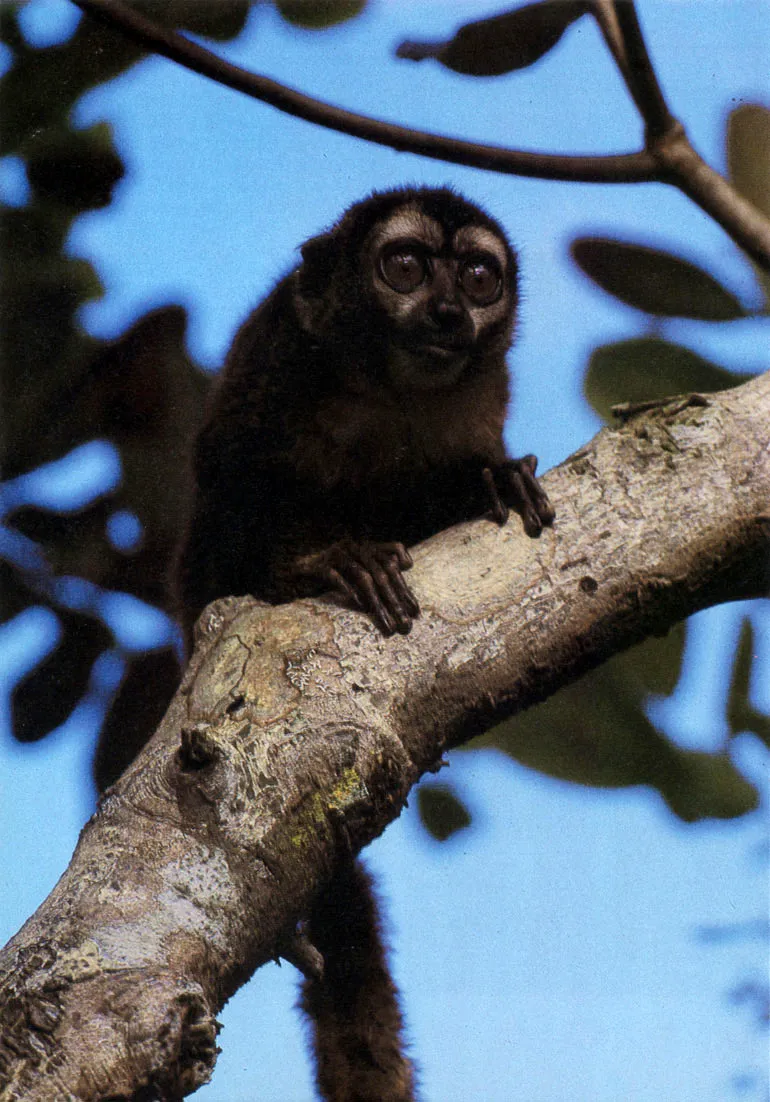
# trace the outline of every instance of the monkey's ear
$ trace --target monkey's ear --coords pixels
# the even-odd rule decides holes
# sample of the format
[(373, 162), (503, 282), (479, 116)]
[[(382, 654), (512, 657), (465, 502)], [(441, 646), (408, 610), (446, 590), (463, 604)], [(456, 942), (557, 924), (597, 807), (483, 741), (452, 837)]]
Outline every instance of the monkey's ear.
[(335, 306), (335, 296), (330, 292), (340, 250), (338, 238), (332, 231), (310, 239), (301, 246), (302, 262), (296, 274), (294, 305), (302, 328), (316, 338), (322, 338), (328, 328)]
[(301, 246), (302, 263), (299, 270), (299, 291), (303, 298), (316, 298), (323, 297), (327, 290), (339, 258), (339, 236), (333, 232), (328, 232), (309, 239)]

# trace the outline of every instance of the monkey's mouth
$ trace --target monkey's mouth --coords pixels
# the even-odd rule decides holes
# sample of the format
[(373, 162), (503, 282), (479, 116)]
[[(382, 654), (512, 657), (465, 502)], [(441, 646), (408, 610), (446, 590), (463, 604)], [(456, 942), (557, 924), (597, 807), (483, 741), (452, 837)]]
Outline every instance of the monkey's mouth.
[(414, 357), (428, 362), (432, 362), (437, 366), (450, 363), (465, 358), (468, 353), (468, 343), (461, 334), (449, 334), (443, 335), (431, 333), (407, 343), (407, 351)]
[(408, 357), (412, 360), (414, 372), (427, 380), (432, 379), (432, 385), (445, 385), (455, 380), (464, 369), (468, 359), (468, 348), (466, 342), (450, 338), (442, 339), (433, 335), (429, 338), (413, 343), (408, 349)]
[(439, 388), (453, 385), (465, 369), (468, 358), (468, 351), (465, 345), (437, 343), (433, 341), (415, 342), (393, 349), (388, 359), (388, 370), (391, 380), (398, 389), (416, 389), (421, 390)]
[(429, 342), (417, 346), (414, 350), (416, 352), (443, 362), (447, 362), (455, 359), (464, 354), (464, 346), (457, 344), (439, 343)]

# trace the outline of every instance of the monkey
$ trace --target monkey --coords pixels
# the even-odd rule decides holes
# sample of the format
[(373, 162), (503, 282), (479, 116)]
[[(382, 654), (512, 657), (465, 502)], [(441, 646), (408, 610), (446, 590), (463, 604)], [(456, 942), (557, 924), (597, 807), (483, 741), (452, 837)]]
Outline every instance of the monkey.
[[(366, 614), (383, 635), (408, 634), (421, 611), (405, 575), (412, 564), (409, 548), (446, 527), (485, 514), (504, 525), (511, 508), (520, 514), (526, 534), (535, 537), (554, 521), (554, 511), (536, 476), (536, 457), (509, 458), (502, 437), (510, 392), (506, 356), (512, 340), (517, 304), (517, 257), (498, 221), (451, 189), (406, 187), (375, 193), (347, 209), (330, 229), (302, 244), (301, 261), (245, 320), (234, 339), (193, 452), (195, 492), (189, 525), (178, 556), (176, 582), (181, 618), (189, 648), (196, 616), (215, 598), (248, 594), (275, 604), (332, 590), (342, 601)], [(388, 970), (369, 874), (349, 856), (313, 905), (307, 926), (310, 939), (324, 957), (323, 978), (305, 978), (301, 1004), (312, 1020), (319, 1092), (330, 1102), (407, 1102), (415, 1097), (414, 1070), (404, 1051), (398, 995)]]

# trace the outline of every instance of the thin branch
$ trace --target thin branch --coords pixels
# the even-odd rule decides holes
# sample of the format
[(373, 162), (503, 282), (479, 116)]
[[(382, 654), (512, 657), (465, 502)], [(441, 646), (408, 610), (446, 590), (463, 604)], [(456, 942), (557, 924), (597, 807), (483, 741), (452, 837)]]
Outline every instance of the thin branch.
[[(596, 15), (611, 51), (616, 30), (620, 34), (622, 53), (620, 61), (613, 49), (613, 55), (618, 63), (632, 97), (645, 123), (648, 144), (653, 142), (675, 126), (677, 121), (670, 112), (646, 47), (633, 0), (597, 0)], [(608, 22), (607, 31), (601, 19), (602, 14)]]
[(741, 248), (764, 269), (770, 270), (770, 221), (703, 160), (693, 148), (682, 125), (670, 112), (649, 56), (639, 23), (633, 0), (594, 0), (592, 11), (634, 101), (645, 123), (647, 147), (659, 163), (661, 171), (657, 179), (677, 187), (720, 225)]
[(614, 0), (593, 0), (590, 10), (600, 29), (610, 52), (633, 98), (629, 60), (623, 36), (617, 16)]
[[(162, 27), (119, 0), (72, 0), (82, 10), (113, 25), (147, 48), (200, 74), (304, 120), (375, 143), (438, 160), (508, 174), (574, 182), (605, 183), (661, 182), (675, 185), (724, 228), (733, 239), (762, 267), (770, 270), (770, 221), (739, 195), (731, 185), (706, 164), (692, 148), (681, 125), (668, 112), (642, 40), (634, 10), (630, 17), (623, 6), (617, 6), (618, 20), (607, 41), (614, 54), (622, 68), (635, 71), (632, 93), (647, 121), (648, 149), (634, 153), (610, 156), (578, 156), (537, 153), (469, 142), (428, 132), (414, 130), (355, 113), (321, 102), (265, 77), (235, 66), (176, 32)], [(618, 38), (618, 24), (624, 37), (622, 50)]]
[(348, 111), (312, 98), (270, 79), (235, 66), (177, 32), (163, 27), (119, 0), (72, 0), (82, 10), (115, 26), (147, 48), (198, 73), (294, 116), (367, 141), (439, 160), (508, 174), (558, 180), (595, 183), (629, 183), (654, 181), (659, 168), (655, 159), (647, 150), (621, 155), (591, 156), (536, 153), (476, 143), (412, 129)]
[(764, 270), (770, 271), (770, 220), (735, 190), (731, 184), (704, 161), (692, 146), (681, 125), (676, 124), (669, 133), (662, 136), (651, 148), (661, 167), (661, 179), (677, 187), (725, 230), (733, 240)]

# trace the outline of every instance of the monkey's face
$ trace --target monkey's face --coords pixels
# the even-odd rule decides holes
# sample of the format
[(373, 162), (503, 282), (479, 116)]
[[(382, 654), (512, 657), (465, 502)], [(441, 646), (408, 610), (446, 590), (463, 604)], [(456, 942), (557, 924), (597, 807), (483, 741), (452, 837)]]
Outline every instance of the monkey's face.
[(483, 363), (484, 357), (477, 355), (494, 348), (504, 355), (509, 340), (515, 299), (506, 246), (491, 228), (468, 223), (453, 231), (411, 203), (374, 228), (365, 247), (375, 307), (383, 318), (388, 336), (387, 369), (390, 381), (399, 389), (431, 389), (452, 386), (473, 363)]

